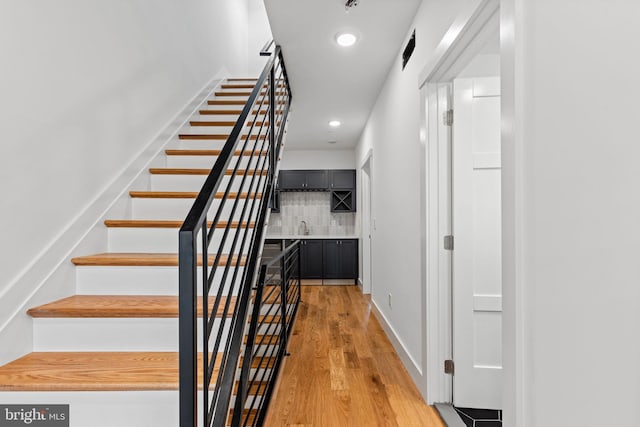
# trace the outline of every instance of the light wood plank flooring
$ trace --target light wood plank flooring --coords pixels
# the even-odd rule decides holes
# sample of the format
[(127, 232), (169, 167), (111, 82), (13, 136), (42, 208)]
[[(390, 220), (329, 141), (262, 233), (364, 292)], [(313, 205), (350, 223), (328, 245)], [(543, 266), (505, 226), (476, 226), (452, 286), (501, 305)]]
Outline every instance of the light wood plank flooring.
[(283, 426), (344, 427), (385, 426), (445, 426), (434, 408), (426, 405), (370, 309), (368, 299), (361, 294), (357, 286), (302, 286), (302, 300), (289, 345), (290, 356), (285, 359), (278, 386), (271, 402), (265, 425), (270, 427)]

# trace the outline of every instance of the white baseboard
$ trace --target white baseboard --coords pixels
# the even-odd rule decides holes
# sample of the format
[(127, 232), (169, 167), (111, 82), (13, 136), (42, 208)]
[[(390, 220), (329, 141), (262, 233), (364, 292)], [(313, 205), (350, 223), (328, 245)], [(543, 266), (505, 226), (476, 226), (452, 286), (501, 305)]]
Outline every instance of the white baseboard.
[(32, 321), (25, 313), (30, 306), (37, 305), (75, 293), (75, 268), (68, 260), (73, 256), (106, 251), (107, 247), (106, 229), (102, 223), (107, 214), (127, 215), (127, 191), (161, 152), (187, 122), (189, 118), (220, 84), (223, 80), (217, 75), (209, 81), (166, 124), (132, 159), (116, 176), (70, 223), (48, 246), (44, 248), (12, 283), (8, 284), (0, 295), (0, 365), (6, 363), (32, 351), (33, 343)]
[(406, 369), (419, 390), (421, 388), (418, 386), (424, 382), (423, 371), (419, 364), (412, 357), (391, 325), (378, 307), (372, 298), (371, 303), (372, 311), (378, 320)]

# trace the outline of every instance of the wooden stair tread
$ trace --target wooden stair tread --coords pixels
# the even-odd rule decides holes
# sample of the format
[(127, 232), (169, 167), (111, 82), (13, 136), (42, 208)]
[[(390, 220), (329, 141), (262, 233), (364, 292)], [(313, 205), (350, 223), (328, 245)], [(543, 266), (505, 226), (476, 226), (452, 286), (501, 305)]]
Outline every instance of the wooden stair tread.
[[(227, 140), (230, 136), (227, 134), (180, 134), (179, 137), (180, 140)], [(258, 135), (250, 135), (248, 140), (254, 140), (254, 141), (258, 139)], [(260, 135), (260, 140), (266, 139), (266, 135)], [(248, 135), (243, 135), (239, 138), (246, 139)]]
[[(251, 92), (241, 91), (217, 91), (214, 93), (216, 97), (221, 96), (248, 96), (252, 93)], [(264, 90), (262, 93), (261, 91), (261, 95), (265, 94)]]
[[(259, 324), (267, 324), (280, 323), (281, 321), (281, 316), (279, 315), (260, 315), (259, 318)], [(291, 316), (287, 316), (287, 320), (289, 321), (290, 317)], [(250, 321), (252, 316), (249, 316), (249, 321)]]
[[(280, 334), (256, 334), (254, 345), (258, 346), (261, 345), (277, 345), (280, 341)], [(245, 335), (243, 341), (244, 344), (247, 344), (248, 340), (248, 335)]]
[[(203, 149), (168, 149), (164, 151), (166, 155), (175, 156), (218, 156), (221, 154), (221, 150), (209, 149), (211, 150)], [(264, 150), (246, 150), (242, 151), (238, 150), (234, 152), (235, 157), (241, 155), (245, 156), (256, 155), (266, 155), (268, 151)]]
[(228, 78), (225, 80), (229, 82), (240, 81), (256, 81), (259, 79), (255, 78)]
[[(71, 262), (77, 266), (166, 266), (173, 267), (178, 266), (178, 255), (174, 253), (103, 253), (93, 255), (83, 256), (72, 258)], [(235, 266), (238, 262), (238, 256), (234, 256), (230, 261), (229, 255), (222, 255), (219, 260), (220, 265), (226, 265), (229, 261)], [(209, 255), (209, 266), (215, 261), (215, 255)], [(243, 257), (240, 261), (240, 266), (244, 266), (247, 257)], [(198, 265), (202, 265), (202, 257), (198, 254)]]
[[(179, 199), (185, 199), (196, 198), (199, 193), (197, 192), (165, 191), (130, 191), (129, 193), (131, 198), (156, 198)], [(250, 194), (245, 192), (239, 193), (235, 192), (231, 192), (227, 195), (229, 199), (242, 198), (247, 198)], [(214, 199), (221, 199), (225, 196), (223, 192), (219, 192), (214, 195)], [(251, 197), (261, 198), (261, 193), (251, 193)]]
[[(198, 112), (202, 115), (238, 115), (238, 116), (243, 112), (240, 110), (232, 110), (222, 109), (219, 109), (215, 110), (201, 110)], [(267, 114), (268, 110), (264, 110), (258, 111), (257, 109), (252, 111), (252, 114), (257, 115), (263, 115)]]
[(256, 86), (254, 85), (256, 84), (222, 84), (221, 87), (223, 89), (251, 89)]
[[(255, 421), (258, 414), (258, 411), (255, 409), (243, 409), (243, 417), (242, 415), (243, 420), (240, 425), (252, 425)], [(235, 410), (231, 409), (229, 411), (229, 417), (227, 423), (228, 426), (232, 425), (231, 424), (232, 418), (234, 411)]]
[[(33, 352), (1, 367), (0, 368), (0, 390), (5, 391), (122, 391), (145, 390), (177, 390), (179, 385), (178, 374), (178, 352)], [(214, 379), (219, 369), (221, 355), (218, 355), (214, 370)], [(201, 370), (202, 363), (198, 363), (198, 369)], [(203, 359), (199, 354), (199, 362)], [(200, 381), (201, 375), (197, 375)]]
[[(218, 91), (214, 93), (216, 97), (223, 97), (227, 96), (232, 97), (248, 97), (250, 96), (252, 92), (242, 91)], [(279, 91), (274, 94), (277, 96), (281, 96), (286, 95), (286, 92)], [(263, 96), (268, 94), (268, 92), (264, 90), (259, 93), (259, 96)]]
[[(255, 381), (250, 387), (248, 391), (248, 395), (252, 395), (263, 396), (269, 383), (266, 381)], [(237, 396), (239, 387), (240, 381), (236, 381), (234, 387), (234, 391), (232, 392)]]
[[(209, 175), (211, 171), (210, 169), (184, 168), (150, 168), (149, 171), (151, 174), (160, 175)], [(258, 174), (266, 175), (268, 171), (264, 170), (260, 173), (253, 169), (247, 171), (243, 170), (239, 170), (235, 171), (231, 169), (225, 171), (225, 176), (236, 175), (241, 176), (248, 172), (249, 175)]]
[(221, 100), (216, 99), (212, 100), (208, 100), (207, 103), (209, 105), (244, 105), (246, 104), (246, 100)]
[[(227, 100), (214, 99), (206, 101), (208, 105), (245, 105), (247, 101), (245, 100)], [(269, 101), (266, 99), (263, 101), (258, 100), (258, 105), (269, 105)], [(284, 100), (279, 100), (275, 103), (283, 105), (287, 102)]]
[[(147, 296), (125, 295), (75, 295), (29, 309), (27, 313), (33, 318), (178, 318), (178, 296)], [(222, 317), (227, 297), (222, 297), (215, 317)], [(203, 312), (201, 298), (198, 298), (198, 315), (202, 316)], [(229, 297), (231, 310), (236, 304), (236, 297)], [(210, 315), (215, 298), (210, 298), (209, 311)]]
[(192, 120), (194, 121), (190, 121), (190, 125), (193, 126), (212, 126), (231, 127), (235, 126), (236, 122), (234, 121), (200, 121)]
[[(120, 220), (105, 220), (104, 223), (106, 227), (113, 228), (180, 228), (184, 222), (180, 220), (138, 220), (122, 219)], [(220, 221), (216, 224), (216, 228), (226, 228), (228, 224), (232, 228), (237, 228), (241, 225), (239, 221), (232, 221), (230, 224), (226, 221)], [(255, 226), (255, 222), (251, 222), (248, 227), (252, 228)], [(246, 227), (248, 223), (246, 221), (242, 223), (242, 227)], [(209, 221), (207, 226), (212, 227), (213, 222)]]
[[(231, 127), (235, 126), (236, 122), (228, 121), (212, 121), (194, 120), (189, 122), (191, 126), (200, 127), (200, 126), (205, 127)], [(264, 126), (268, 127), (270, 122), (266, 121), (264, 122), (262, 121), (252, 122), (254, 121), (248, 121), (246, 126), (250, 127), (255, 124), (255, 126)]]
[[(248, 84), (236, 83), (234, 84), (222, 84), (221, 87), (223, 89), (252, 89), (255, 87), (255, 83), (253, 84)], [(280, 83), (277, 87), (285, 87), (284, 83)], [(264, 88), (268, 87), (266, 81), (263, 85)]]
[[(253, 359), (251, 365), (251, 369), (270, 369), (274, 367), (277, 359), (276, 357), (271, 357), (261, 356)], [(242, 366), (244, 358), (242, 356), (240, 359), (239, 366)]]

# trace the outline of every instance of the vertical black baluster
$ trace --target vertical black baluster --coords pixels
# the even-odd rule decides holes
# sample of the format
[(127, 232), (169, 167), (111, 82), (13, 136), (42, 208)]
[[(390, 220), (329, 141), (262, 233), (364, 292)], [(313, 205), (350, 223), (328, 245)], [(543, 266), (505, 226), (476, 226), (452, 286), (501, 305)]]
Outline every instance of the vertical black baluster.
[(281, 318), (281, 344), (283, 351), (283, 355), (288, 355), (287, 350), (287, 340), (288, 336), (287, 331), (287, 288), (288, 288), (287, 284), (288, 280), (286, 268), (287, 265), (286, 260), (287, 256), (283, 256), (280, 262), (281, 274), (281, 288), (282, 297)]
[(196, 427), (197, 419), (197, 322), (196, 312), (197, 308), (196, 290), (197, 264), (197, 249), (193, 231), (187, 230), (181, 230), (179, 234), (179, 366), (180, 388), (179, 392), (180, 408), (180, 427)]
[(298, 241), (296, 251), (298, 256), (297, 263), (297, 273), (298, 297), (298, 302), (302, 301), (301, 300), (301, 241)]
[(269, 175), (269, 182), (273, 182), (275, 172), (275, 168), (277, 160), (277, 151), (275, 145), (275, 136), (276, 122), (275, 124), (276, 117), (275, 113), (276, 109), (276, 101), (275, 92), (276, 88), (275, 71), (275, 60), (269, 72), (269, 130), (268, 128), (269, 136), (269, 143), (270, 161), (268, 177)]
[[(208, 425), (209, 419), (209, 388), (207, 385), (211, 376), (208, 369), (209, 361), (209, 336), (208, 332), (209, 312), (209, 308), (208, 261), (208, 241), (207, 218), (205, 215), (201, 231), (202, 237), (202, 285), (203, 289), (202, 304), (203, 317), (202, 321), (203, 335), (203, 358), (202, 362), (203, 372), (203, 420), (205, 420), (205, 425)], [(217, 354), (213, 354), (214, 359)]]

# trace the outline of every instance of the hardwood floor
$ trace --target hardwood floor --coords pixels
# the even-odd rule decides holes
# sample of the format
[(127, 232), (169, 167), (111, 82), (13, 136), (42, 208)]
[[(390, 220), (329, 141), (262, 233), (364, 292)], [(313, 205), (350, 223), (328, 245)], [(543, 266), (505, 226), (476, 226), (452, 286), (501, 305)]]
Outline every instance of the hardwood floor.
[(361, 294), (357, 286), (302, 286), (302, 300), (289, 345), (290, 356), (285, 359), (278, 385), (272, 399), (265, 426), (327, 427), (346, 426), (352, 427), (377, 426), (445, 426), (434, 408), (426, 405), (369, 307), (369, 300)]

